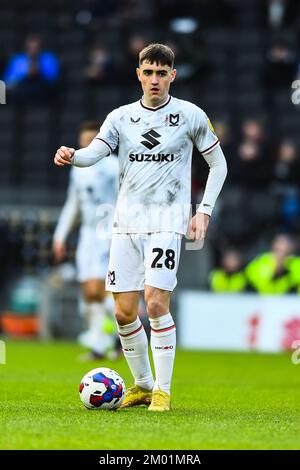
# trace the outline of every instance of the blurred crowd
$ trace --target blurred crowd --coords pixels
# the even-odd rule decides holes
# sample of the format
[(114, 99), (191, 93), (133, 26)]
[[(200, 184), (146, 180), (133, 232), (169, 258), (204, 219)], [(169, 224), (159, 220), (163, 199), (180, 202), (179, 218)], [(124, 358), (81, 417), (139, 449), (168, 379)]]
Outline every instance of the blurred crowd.
[(242, 253), (235, 248), (228, 249), (222, 253), (219, 263), (219, 266), (210, 273), (209, 280), (210, 289), (217, 293), (256, 292), (260, 294), (270, 295), (275, 294), (300, 293), (300, 257), (295, 255), (295, 242), (291, 237), (284, 234), (278, 234), (274, 238), (268, 251), (258, 255), (254, 259), (247, 262)]
[[(265, 57), (259, 82), (266, 88), (265, 104), (271, 107), (275, 90), (286, 89), (299, 74), (298, 35), (300, 24), (300, 8), (298, 0), (248, 0), (242, 3), (237, 0), (218, 0), (214, 3), (207, 0), (189, 0), (183, 4), (175, 0), (109, 0), (102, 2), (95, 0), (85, 0), (67, 1), (63, 4), (57, 0), (43, 8), (37, 9), (22, 25), (22, 18), (18, 19), (23, 30), (11, 43), (5, 44), (0, 54), (0, 64), (2, 71), (2, 78), (7, 84), (12, 100), (43, 103), (58, 97), (65, 87), (71, 85), (66, 81), (68, 60), (62, 53), (62, 45), (57, 42), (57, 36), (77, 32), (82, 33), (81, 51), (70, 50), (69, 55), (84, 53), (83, 67), (76, 72), (88, 86), (92, 84), (101, 86), (112, 81), (134, 83), (134, 70), (137, 64), (137, 53), (151, 41), (167, 42), (174, 50), (176, 55), (177, 83), (191, 81), (195, 85), (204, 82), (208, 83), (214, 71), (214, 58), (211, 54), (207, 32), (218, 33), (218, 28), (229, 35), (234, 30), (243, 32), (243, 21), (248, 22), (252, 32), (265, 30), (267, 34), (260, 45)], [(11, 5), (10, 20), (23, 12), (27, 2), (30, 15), (31, 0), (27, 0), (22, 4)], [(287, 32), (295, 31), (295, 37)], [(60, 83), (62, 88), (56, 87)]]
[[(220, 139), (224, 152), (228, 159), (229, 170), (227, 179), (218, 208), (219, 237), (219, 245), (224, 249), (228, 244), (244, 249), (248, 244), (270, 238), (275, 232), (280, 231), (296, 235), (300, 233), (300, 168), (299, 147), (293, 137), (268, 135), (261, 119), (252, 117), (242, 122), (237, 140), (233, 141), (232, 136), (234, 135), (227, 122), (217, 121), (215, 125), (216, 132)], [(194, 178), (194, 202), (198, 201), (205, 182), (205, 176), (202, 180)], [(201, 163), (201, 168), (197, 172), (205, 173)]]

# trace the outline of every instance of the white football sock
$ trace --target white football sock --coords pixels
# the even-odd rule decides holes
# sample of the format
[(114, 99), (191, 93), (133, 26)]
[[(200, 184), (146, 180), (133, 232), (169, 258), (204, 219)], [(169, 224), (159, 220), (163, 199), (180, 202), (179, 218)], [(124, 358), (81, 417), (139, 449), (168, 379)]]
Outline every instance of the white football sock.
[(126, 358), (128, 365), (135, 380), (135, 384), (146, 389), (152, 390), (154, 383), (154, 381), (151, 369), (148, 353), (148, 340), (144, 329), (139, 318), (138, 318), (133, 322), (125, 326), (118, 325), (118, 329), (125, 358)]
[(169, 394), (170, 394), (170, 388), (174, 362), (176, 345), (176, 328), (171, 314), (170, 313), (154, 319), (150, 318), (151, 332), (151, 345), (156, 376), (155, 384), (153, 390), (157, 390), (159, 389)]

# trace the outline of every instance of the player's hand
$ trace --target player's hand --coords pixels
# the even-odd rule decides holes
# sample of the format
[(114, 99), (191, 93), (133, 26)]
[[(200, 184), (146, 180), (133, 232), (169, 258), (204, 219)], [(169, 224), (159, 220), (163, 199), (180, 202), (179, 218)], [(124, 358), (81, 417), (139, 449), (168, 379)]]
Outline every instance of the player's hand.
[(55, 261), (59, 263), (65, 259), (67, 253), (66, 244), (65, 242), (58, 241), (54, 241), (52, 249)]
[(61, 166), (70, 165), (71, 163), (72, 158), (75, 152), (75, 150), (76, 149), (63, 146), (61, 146), (57, 151), (55, 155), (54, 162), (57, 166)]
[(198, 212), (197, 212), (195, 216), (191, 219), (188, 232), (189, 236), (192, 240), (199, 241), (204, 240), (209, 223), (210, 216), (206, 214)]

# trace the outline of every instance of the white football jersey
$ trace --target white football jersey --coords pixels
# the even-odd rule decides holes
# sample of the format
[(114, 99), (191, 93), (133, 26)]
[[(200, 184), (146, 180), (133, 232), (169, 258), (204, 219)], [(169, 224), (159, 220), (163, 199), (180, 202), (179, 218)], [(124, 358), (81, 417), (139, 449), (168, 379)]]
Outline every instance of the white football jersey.
[(100, 161), (91, 167), (82, 168), (72, 167), (70, 173), (70, 180), (67, 198), (63, 208), (61, 212), (54, 236), (54, 239), (64, 241), (75, 222), (78, 216), (80, 220), (81, 227), (87, 227), (96, 228), (103, 218), (106, 224), (111, 223), (116, 203), (118, 190), (118, 160), (116, 156), (111, 156)]
[(104, 140), (113, 152), (118, 147), (119, 171), (119, 192), (113, 227), (113, 233), (131, 233), (170, 232), (186, 233), (190, 213), (192, 152), (194, 144), (203, 155), (207, 154), (215, 148), (219, 143), (208, 118), (204, 111), (192, 103), (171, 97), (164, 105), (154, 109), (146, 107), (141, 100), (114, 110), (106, 118), (96, 138)]

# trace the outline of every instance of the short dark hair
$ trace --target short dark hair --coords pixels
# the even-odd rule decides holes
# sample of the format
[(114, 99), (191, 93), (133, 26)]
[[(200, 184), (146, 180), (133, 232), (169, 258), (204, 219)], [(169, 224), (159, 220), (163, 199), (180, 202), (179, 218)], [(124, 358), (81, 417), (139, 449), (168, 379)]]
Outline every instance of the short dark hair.
[(174, 53), (171, 48), (163, 44), (157, 43), (152, 43), (143, 49), (139, 54), (139, 64), (141, 65), (144, 60), (152, 64), (155, 62), (158, 65), (167, 65), (173, 68), (175, 57)]
[(85, 121), (81, 123), (79, 130), (80, 133), (86, 131), (99, 131), (100, 127), (99, 123), (95, 121)]

